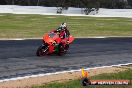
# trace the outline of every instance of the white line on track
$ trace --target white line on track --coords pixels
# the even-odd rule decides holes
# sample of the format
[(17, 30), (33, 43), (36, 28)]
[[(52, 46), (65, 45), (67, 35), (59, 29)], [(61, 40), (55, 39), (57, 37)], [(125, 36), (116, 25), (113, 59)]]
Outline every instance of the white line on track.
[(0, 40), (22, 40), (35, 39), (43, 39), (41, 38), (0, 38)]
[[(98, 37), (74, 37), (77, 38), (132, 38), (132, 36), (100, 36)], [(0, 40), (23, 40), (36, 39), (43, 39), (41, 38), (0, 38)]]
[[(49, 73), (41, 74), (28, 76), (20, 77), (13, 78), (0, 80), (0, 82), (2, 82), (11, 81), (24, 79), (36, 77), (40, 77), (44, 76), (53, 75), (65, 73), (72, 72), (77, 72), (82, 70), (80, 69), (76, 70), (64, 71), (59, 72), (51, 73)], [(132, 63), (128, 63), (124, 64), (113, 65), (107, 66), (103, 66), (90, 68), (85, 68), (84, 70), (96, 69), (101, 68), (114, 67), (124, 66), (128, 65), (132, 65)]]

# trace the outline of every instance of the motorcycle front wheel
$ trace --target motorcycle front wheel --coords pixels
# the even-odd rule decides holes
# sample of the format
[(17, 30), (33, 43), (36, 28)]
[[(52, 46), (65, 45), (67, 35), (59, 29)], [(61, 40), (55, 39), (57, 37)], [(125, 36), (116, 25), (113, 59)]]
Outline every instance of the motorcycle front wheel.
[(48, 46), (43, 44), (37, 49), (36, 55), (39, 56), (43, 56), (48, 54)]

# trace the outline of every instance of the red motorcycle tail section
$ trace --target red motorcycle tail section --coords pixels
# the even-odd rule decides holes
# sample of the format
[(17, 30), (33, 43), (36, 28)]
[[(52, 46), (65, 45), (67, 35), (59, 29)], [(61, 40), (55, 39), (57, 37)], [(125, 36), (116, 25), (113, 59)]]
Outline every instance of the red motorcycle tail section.
[(74, 41), (74, 37), (73, 36), (69, 36), (69, 43), (72, 43)]

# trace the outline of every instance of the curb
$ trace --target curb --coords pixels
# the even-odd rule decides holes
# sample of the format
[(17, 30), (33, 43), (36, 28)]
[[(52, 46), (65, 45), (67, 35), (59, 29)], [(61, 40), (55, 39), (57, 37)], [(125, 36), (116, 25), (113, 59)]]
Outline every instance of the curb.
[[(65, 73), (72, 72), (76, 72), (81, 71), (81, 69), (77, 69), (77, 70), (63, 71), (52, 73), (47, 73), (43, 74), (33, 75), (28, 76), (20, 77), (13, 78), (0, 80), (0, 83), (3, 82), (11, 81), (18, 80), (26, 79), (36, 77), (40, 77), (44, 76), (55, 75)], [(128, 63), (124, 64), (113, 65), (107, 66), (103, 66), (90, 68), (86, 68), (83, 70), (88, 70), (102, 68), (113, 67), (117, 67), (124, 66), (131, 65), (132, 63)]]

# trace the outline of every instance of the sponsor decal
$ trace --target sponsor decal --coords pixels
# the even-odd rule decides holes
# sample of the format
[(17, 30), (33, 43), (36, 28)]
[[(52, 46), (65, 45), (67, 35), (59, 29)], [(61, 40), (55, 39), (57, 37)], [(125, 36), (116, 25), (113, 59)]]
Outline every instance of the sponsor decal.
[(81, 71), (82, 73), (82, 77), (81, 82), (83, 86), (94, 85), (129, 85), (130, 84), (130, 80), (91, 80), (89, 77), (89, 75), (87, 71), (84, 71), (83, 67)]

